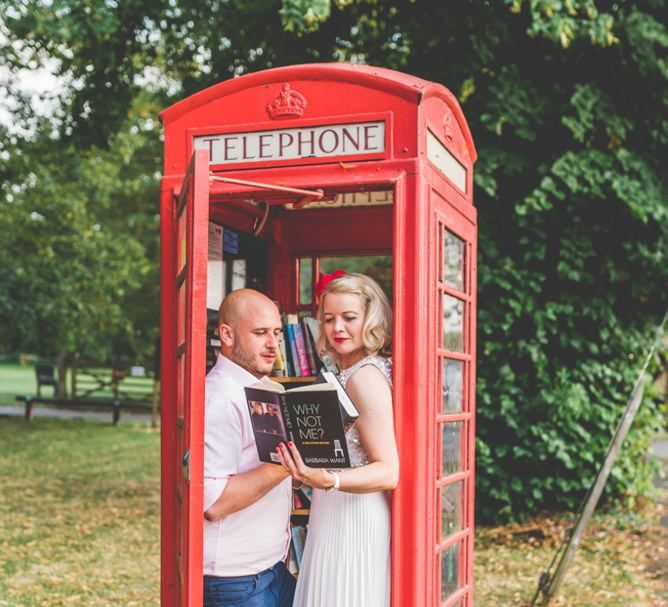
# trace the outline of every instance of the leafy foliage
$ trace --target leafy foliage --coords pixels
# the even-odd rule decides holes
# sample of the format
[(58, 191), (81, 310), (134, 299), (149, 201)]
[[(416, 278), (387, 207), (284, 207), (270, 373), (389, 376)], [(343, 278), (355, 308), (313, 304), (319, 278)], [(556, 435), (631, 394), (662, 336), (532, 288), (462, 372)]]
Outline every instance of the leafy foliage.
[[(62, 352), (82, 352), (89, 356), (105, 357), (116, 351), (145, 358), (149, 356), (156, 338), (159, 303), (158, 248), (157, 183), (155, 172), (159, 157), (159, 143), (155, 127), (135, 114), (109, 142), (109, 149), (90, 148), (84, 151), (70, 142), (60, 142), (57, 147), (49, 137), (41, 136), (15, 147), (3, 169), (16, 180), (8, 179), (1, 185), (5, 201), (0, 219), (0, 316), (4, 319), (0, 333), (8, 351), (27, 350), (47, 355)], [(152, 174), (144, 174), (146, 158), (153, 164)]]
[[(42, 342), (35, 327), (49, 327), (51, 347), (92, 347), (90, 334), (148, 348), (157, 326), (157, 282), (156, 176), (159, 170), (157, 108), (226, 78), (267, 67), (300, 62), (340, 60), (383, 65), (446, 84), (459, 98), (473, 133), (479, 157), (475, 177), (479, 221), (478, 493), (478, 514), (483, 518), (511, 518), (543, 508), (575, 508), (593, 479), (665, 304), (668, 279), (668, 186), (662, 164), (668, 141), (667, 8), (663, 1), (528, 0), (428, 2), (424, 0), (251, 0), (241, 3), (218, 0), (109, 1), (25, 0), (20, 4), (1, 0), (4, 62), (14, 70), (52, 60), (64, 83), (57, 112), (40, 121), (18, 91), (14, 94), (16, 123), (24, 130), (0, 133), (0, 171), (3, 177), (0, 313), (5, 343), (26, 348)], [(644, 456), (649, 437), (662, 421), (658, 401), (649, 394), (612, 475), (607, 494), (632, 500), (648, 489), (651, 470)], [(64, 268), (59, 255), (70, 256)]]

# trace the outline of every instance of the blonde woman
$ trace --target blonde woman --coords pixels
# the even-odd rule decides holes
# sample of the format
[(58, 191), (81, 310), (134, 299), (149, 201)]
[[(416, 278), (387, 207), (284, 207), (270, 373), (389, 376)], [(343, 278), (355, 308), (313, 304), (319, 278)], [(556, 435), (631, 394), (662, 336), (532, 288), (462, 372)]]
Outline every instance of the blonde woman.
[(391, 310), (388, 300), (376, 282), (364, 275), (338, 271), (322, 278), (318, 286), (320, 301), (318, 313), (322, 334), (317, 349), (335, 359), (341, 370), (339, 378), (359, 410), (360, 416), (346, 436), (352, 464), (351, 469), (331, 471), (306, 467), (293, 444), (279, 446), (282, 464), (294, 478), (314, 488), (307, 537), (293, 607), (390, 607), (390, 492), (398, 483), (399, 465), (393, 425), (391, 365)]

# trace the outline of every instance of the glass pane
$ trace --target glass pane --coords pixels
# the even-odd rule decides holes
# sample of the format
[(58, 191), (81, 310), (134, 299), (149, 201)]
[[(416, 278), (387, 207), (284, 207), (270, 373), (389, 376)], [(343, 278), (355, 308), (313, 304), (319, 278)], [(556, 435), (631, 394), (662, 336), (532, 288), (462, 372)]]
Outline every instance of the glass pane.
[(299, 258), (299, 304), (310, 304), (312, 301), (312, 267), (313, 269), (312, 257)]
[(461, 587), (460, 564), (461, 542), (456, 543), (441, 553), (441, 602), (443, 602), (451, 596)]
[(462, 398), (463, 372), (464, 362), (445, 359), (443, 360), (442, 381), (442, 413), (454, 413), (462, 411)]
[(441, 488), (441, 542), (449, 536), (461, 530), (463, 525), (462, 522), (464, 489), (464, 482), (460, 481)]
[(390, 302), (392, 302), (392, 280), (393, 276), (392, 257), (389, 255), (376, 255), (372, 256), (355, 256), (323, 257), (318, 260), (321, 274), (328, 274), (338, 269), (348, 272), (356, 272), (365, 274), (377, 281), (387, 296)]
[(447, 230), (445, 231), (443, 246), (444, 250), (444, 280), (447, 286), (464, 292), (465, 242)]
[(186, 381), (185, 374), (185, 355), (177, 356), (177, 394), (176, 392), (177, 400), (177, 415), (184, 416), (185, 412), (185, 385)]
[(177, 310), (177, 347), (181, 345), (186, 339), (186, 301), (187, 281), (184, 281), (178, 289)]
[(442, 424), (441, 439), (442, 458), (441, 475), (443, 477), (458, 472), (462, 470), (462, 438), (463, 422), (450, 423)]
[(443, 306), (443, 330), (444, 348), (452, 351), (463, 352), (464, 332), (464, 302), (444, 293)]
[(187, 208), (184, 208), (178, 219), (178, 249), (177, 253), (178, 257), (177, 262), (177, 275), (180, 273), (186, 263), (187, 233)]

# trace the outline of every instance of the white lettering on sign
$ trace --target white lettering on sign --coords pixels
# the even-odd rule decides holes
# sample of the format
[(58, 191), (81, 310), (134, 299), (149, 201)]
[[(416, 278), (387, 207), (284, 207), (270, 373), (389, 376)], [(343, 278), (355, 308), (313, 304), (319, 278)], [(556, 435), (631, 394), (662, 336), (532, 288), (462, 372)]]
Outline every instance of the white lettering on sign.
[(434, 164), (438, 170), (463, 192), (466, 192), (466, 169), (431, 131), (428, 131), (427, 140), (427, 158)]
[(209, 163), (215, 165), (282, 160), (287, 160), (381, 153), (385, 151), (385, 121), (380, 121), (273, 130), (198, 136), (194, 138), (194, 149), (207, 149), (209, 153)]

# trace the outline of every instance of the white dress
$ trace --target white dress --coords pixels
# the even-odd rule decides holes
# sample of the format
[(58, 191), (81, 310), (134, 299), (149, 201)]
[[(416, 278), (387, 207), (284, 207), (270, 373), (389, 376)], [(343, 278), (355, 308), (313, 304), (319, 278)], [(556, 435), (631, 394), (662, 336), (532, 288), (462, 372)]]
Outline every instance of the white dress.
[[(361, 494), (313, 489), (307, 537), (297, 583), (293, 607), (390, 607), (390, 497), (388, 492)], [(391, 363), (379, 355), (365, 358), (349, 368), (342, 371), (339, 378), (344, 387), (352, 374), (363, 365), (372, 364), (382, 371), (391, 386)], [(345, 435), (353, 468), (368, 464), (368, 457), (361, 444), (354, 425)]]

